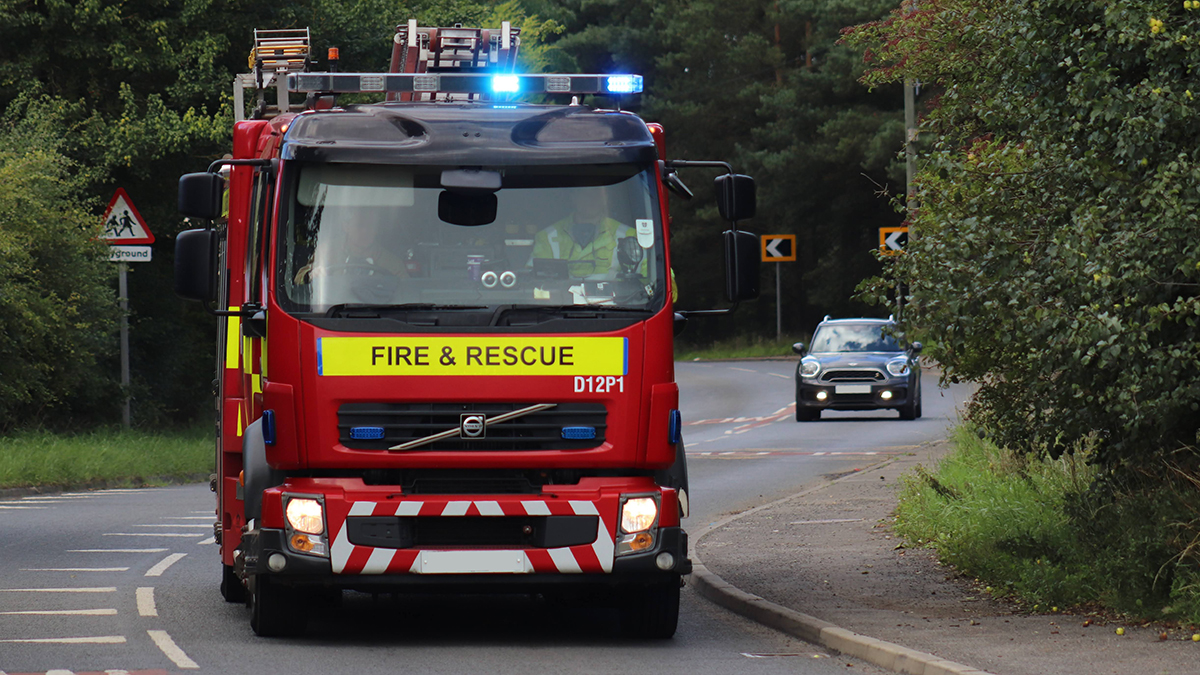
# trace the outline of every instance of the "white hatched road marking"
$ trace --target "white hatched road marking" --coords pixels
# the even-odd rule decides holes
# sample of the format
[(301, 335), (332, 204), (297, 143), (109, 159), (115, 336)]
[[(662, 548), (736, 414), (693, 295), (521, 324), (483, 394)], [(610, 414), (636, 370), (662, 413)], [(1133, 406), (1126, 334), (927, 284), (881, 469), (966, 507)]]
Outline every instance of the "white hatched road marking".
[(144, 548), (140, 549), (126, 548), (117, 548), (115, 549), (76, 549), (66, 551), (73, 553), (156, 553), (168, 551), (170, 549), (164, 548)]
[(139, 615), (145, 617), (158, 617), (154, 597), (154, 587), (140, 587), (136, 589), (136, 599)]
[(184, 553), (173, 553), (155, 565), (144, 574), (148, 577), (155, 577), (160, 576), (173, 564), (187, 555)]
[(201, 541), (197, 545), (216, 545), (216, 537), (211, 537)]
[(187, 656), (175, 643), (166, 631), (156, 630), (148, 630), (147, 633), (164, 654), (177, 665), (176, 666), (183, 669), (198, 669), (199, 665)]
[(112, 536), (155, 537), (170, 537), (183, 538), (181, 537), (194, 538), (200, 535), (197, 533), (187, 533), (144, 532), (140, 533), (103, 533), (102, 536)]

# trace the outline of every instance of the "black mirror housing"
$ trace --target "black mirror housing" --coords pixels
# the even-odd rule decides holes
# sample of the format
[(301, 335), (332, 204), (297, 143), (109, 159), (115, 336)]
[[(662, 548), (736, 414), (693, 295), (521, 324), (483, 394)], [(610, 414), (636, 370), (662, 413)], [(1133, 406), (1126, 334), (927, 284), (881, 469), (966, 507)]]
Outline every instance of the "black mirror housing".
[(727, 299), (732, 302), (756, 299), (759, 294), (759, 284), (761, 255), (758, 236), (746, 231), (730, 230), (724, 232), (727, 285)]
[(217, 255), (218, 231), (210, 229), (193, 229), (181, 232), (176, 238), (175, 249), (174, 285), (175, 293), (185, 299), (207, 302), (215, 301), (216, 296), (214, 267)]
[(222, 216), (222, 199), (225, 187), (225, 181), (223, 177), (214, 173), (203, 172), (186, 174), (180, 177), (178, 195), (178, 210), (184, 217), (213, 220)]
[(724, 174), (717, 177), (714, 181), (719, 212), (724, 219), (733, 222), (752, 218), (756, 212), (756, 186), (753, 178), (747, 175), (735, 174)]
[(913, 342), (910, 346), (911, 353), (915, 355), (919, 355), (923, 351), (923, 343), (919, 342)]
[(447, 223), (463, 226), (478, 226), (490, 224), (496, 220), (498, 199), (494, 193), (470, 194), (458, 193), (444, 190), (439, 194), (438, 207), (438, 218)]
[(806, 352), (806, 345), (801, 342), (797, 342), (792, 345), (792, 351), (797, 354), (803, 356)]

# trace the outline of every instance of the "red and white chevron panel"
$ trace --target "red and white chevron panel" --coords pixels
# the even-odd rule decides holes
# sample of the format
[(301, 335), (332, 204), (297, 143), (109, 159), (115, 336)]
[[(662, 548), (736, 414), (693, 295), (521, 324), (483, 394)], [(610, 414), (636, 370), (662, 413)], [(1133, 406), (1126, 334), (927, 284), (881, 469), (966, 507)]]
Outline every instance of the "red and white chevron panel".
[[(390, 501), (386, 502), (358, 501), (352, 503), (347, 516), (495, 516), (598, 515), (597, 536), (592, 544), (548, 549), (474, 550), (432, 550), (380, 548), (354, 545), (348, 541), (344, 516), (338, 520), (330, 552), (333, 573), (338, 574), (388, 574), (553, 573), (608, 573), (612, 571), (615, 545), (615, 519), (607, 523), (595, 502), (587, 500), (507, 499), (503, 501), (487, 500)], [(602, 500), (598, 503), (612, 502), (611, 509), (615, 514), (616, 499)]]

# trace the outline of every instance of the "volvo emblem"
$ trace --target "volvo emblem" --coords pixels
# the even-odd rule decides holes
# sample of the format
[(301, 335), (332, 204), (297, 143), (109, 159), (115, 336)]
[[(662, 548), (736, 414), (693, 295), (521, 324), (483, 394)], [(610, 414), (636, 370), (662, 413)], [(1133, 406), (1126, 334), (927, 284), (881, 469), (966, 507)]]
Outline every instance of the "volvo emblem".
[(482, 438), (485, 436), (486, 424), (486, 415), (482, 414), (463, 414), (460, 419), (460, 436), (463, 438)]

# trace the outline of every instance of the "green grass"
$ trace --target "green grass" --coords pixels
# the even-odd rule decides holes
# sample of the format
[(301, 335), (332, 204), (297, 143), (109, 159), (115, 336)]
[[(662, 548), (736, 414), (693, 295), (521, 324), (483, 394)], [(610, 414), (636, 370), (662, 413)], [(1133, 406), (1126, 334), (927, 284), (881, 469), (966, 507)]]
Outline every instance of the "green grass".
[(699, 345), (695, 345), (684, 342), (676, 344), (676, 360), (682, 361), (741, 358), (783, 357), (800, 358), (792, 352), (792, 343), (800, 340), (788, 338), (781, 340), (766, 339), (759, 337), (738, 337), (729, 340)]
[(0, 438), (0, 488), (27, 487), (53, 487), (70, 488), (94, 485), (122, 486), (149, 485), (205, 479), (213, 469), (214, 447), (210, 428), (203, 427), (186, 431), (152, 433), (134, 430), (101, 430), (70, 436), (41, 431), (21, 432)]
[(1185, 485), (1115, 489), (1088, 460), (1085, 452), (1056, 459), (1018, 456), (980, 438), (969, 428), (959, 428), (953, 436), (954, 448), (932, 472), (922, 468), (903, 477), (895, 529), (911, 545), (934, 547), (942, 561), (979, 580), (994, 595), (1015, 599), (1036, 612), (1075, 605), (1098, 606), (1146, 618), (1200, 623), (1200, 558), (1197, 554), (1200, 497)]

